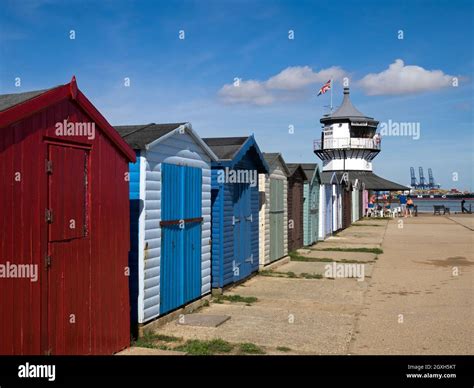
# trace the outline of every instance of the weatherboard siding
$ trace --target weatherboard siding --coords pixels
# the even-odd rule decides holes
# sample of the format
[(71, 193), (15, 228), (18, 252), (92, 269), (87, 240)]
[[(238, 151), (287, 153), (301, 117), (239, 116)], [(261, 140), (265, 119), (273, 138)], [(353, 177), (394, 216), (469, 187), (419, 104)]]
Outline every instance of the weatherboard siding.
[(210, 243), (211, 233), (211, 179), (210, 158), (189, 134), (175, 133), (145, 152), (145, 181), (144, 196), (145, 206), (144, 210), (143, 263), (143, 275), (140, 283), (141, 293), (141, 304), (143, 308), (141, 324), (159, 316), (160, 312), (160, 269), (161, 247), (161, 164), (165, 163), (202, 168), (202, 214), (203, 220), (202, 225), (201, 252), (202, 268), (201, 273), (202, 279), (201, 296), (211, 291), (211, 247)]
[(319, 221), (318, 240), (324, 240), (325, 236), (325, 219), (326, 211), (325, 204), (326, 202), (324, 185), (322, 184), (318, 184), (318, 190), (320, 191), (319, 200)]
[(272, 168), (269, 175), (263, 174), (259, 174), (259, 190), (265, 193), (265, 205), (261, 207), (260, 214), (260, 267), (270, 264), (270, 185), (270, 179), (276, 179), (283, 180), (283, 197), (284, 205), (283, 228), (283, 257), (288, 254), (288, 186), (287, 177), (280, 162), (276, 167)]
[(311, 232), (312, 228), (310, 216), (310, 183), (306, 182), (305, 181), (303, 189), (303, 199), (304, 197), (303, 206), (303, 221), (304, 241), (304, 245), (307, 246), (312, 244), (311, 239)]
[[(223, 287), (235, 281), (233, 262), (234, 262), (234, 226), (232, 222), (234, 213), (233, 190), (235, 186), (231, 183), (219, 183), (217, 180), (219, 168), (214, 168), (212, 172), (213, 201), (212, 210), (212, 271), (213, 275), (212, 282), (212, 287), (216, 288)], [(251, 227), (251, 251), (254, 259), (252, 267), (252, 272), (258, 271), (259, 259), (259, 203), (258, 180), (257, 178), (257, 185), (249, 188), (250, 192), (250, 204), (253, 221)], [(255, 163), (250, 157), (246, 156), (233, 167), (233, 170), (251, 170), (255, 169)]]

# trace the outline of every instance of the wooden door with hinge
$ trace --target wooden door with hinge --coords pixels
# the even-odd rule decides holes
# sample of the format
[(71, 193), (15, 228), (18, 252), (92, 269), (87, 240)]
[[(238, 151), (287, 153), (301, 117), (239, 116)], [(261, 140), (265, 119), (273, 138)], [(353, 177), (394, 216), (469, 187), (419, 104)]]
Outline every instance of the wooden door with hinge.
[(271, 178), (270, 181), (270, 261), (274, 261), (284, 256), (284, 184), (282, 179), (275, 179)]
[(45, 221), (48, 226), (48, 246), (44, 261), (47, 272), (47, 305), (46, 314), (48, 346), (45, 350), (45, 354), (91, 354), (91, 272), (91, 246), (88, 227), (89, 223), (89, 148), (59, 142), (58, 144), (48, 144), (48, 155), (45, 167), (48, 182), (47, 193), (48, 206), (45, 210)]
[(161, 163), (161, 246), (160, 269), (160, 314), (165, 314), (201, 296), (202, 280), (202, 251), (201, 247), (202, 235), (202, 169), (193, 167)]
[(311, 239), (312, 244), (318, 241), (319, 229), (319, 193), (320, 195), (319, 189), (319, 185), (310, 186), (310, 207)]
[(233, 246), (234, 250), (233, 267), (233, 279), (235, 282), (248, 277), (251, 273), (254, 260), (251, 248), (251, 228), (253, 221), (253, 216), (251, 208), (251, 189), (249, 183), (232, 183), (233, 201), (233, 216), (232, 220), (233, 228)]

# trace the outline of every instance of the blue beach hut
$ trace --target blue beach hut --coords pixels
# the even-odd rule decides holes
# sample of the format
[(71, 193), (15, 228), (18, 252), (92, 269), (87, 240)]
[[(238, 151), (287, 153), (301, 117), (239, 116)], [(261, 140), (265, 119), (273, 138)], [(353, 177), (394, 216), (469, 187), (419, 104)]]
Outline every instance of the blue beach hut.
[(140, 324), (147, 323), (162, 315), (177, 309), (211, 292), (211, 162), (217, 160), (216, 156), (194, 131), (189, 123), (163, 124), (153, 124), (119, 126), (115, 127), (124, 140), (135, 150), (137, 162), (130, 165), (131, 250), (129, 255), (131, 308), (132, 322)]
[(212, 208), (212, 287), (221, 289), (227, 285), (243, 280), (258, 270), (259, 266), (259, 173), (268, 173), (269, 169), (255, 140), (254, 135), (247, 137), (234, 137), (208, 138), (202, 139), (219, 159), (212, 162), (212, 194), (211, 198)]

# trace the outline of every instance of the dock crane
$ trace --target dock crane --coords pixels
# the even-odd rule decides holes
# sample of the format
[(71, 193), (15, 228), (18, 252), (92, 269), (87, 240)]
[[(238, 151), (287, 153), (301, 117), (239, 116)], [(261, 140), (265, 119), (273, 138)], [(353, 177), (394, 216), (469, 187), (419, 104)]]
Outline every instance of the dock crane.
[(428, 186), (429, 186), (430, 189), (440, 188), (440, 185), (435, 184), (434, 178), (433, 176), (432, 169), (430, 168), (428, 168), (429, 182)]
[(421, 189), (425, 189), (426, 187), (425, 176), (424, 178), (423, 168), (421, 167), (419, 167), (419, 186)]
[(416, 178), (415, 173), (414, 167), (410, 167), (411, 181), (411, 187), (416, 188), (418, 185)]

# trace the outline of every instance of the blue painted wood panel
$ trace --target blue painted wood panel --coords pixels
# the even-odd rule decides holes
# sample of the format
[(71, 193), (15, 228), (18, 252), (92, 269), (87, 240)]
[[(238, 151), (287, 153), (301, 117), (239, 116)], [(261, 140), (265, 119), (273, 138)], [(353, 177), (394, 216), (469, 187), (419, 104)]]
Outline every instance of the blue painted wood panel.
[[(223, 287), (234, 282), (242, 280), (258, 270), (259, 260), (259, 229), (258, 225), (259, 209), (258, 177), (256, 173), (254, 185), (246, 183), (228, 183), (218, 182), (219, 170), (224, 169), (217, 163), (212, 163), (212, 169), (212, 267), (212, 288)], [(250, 149), (238, 162), (233, 165), (233, 170), (256, 170), (258, 164), (257, 153)]]
[[(161, 167), (162, 179), (162, 219), (165, 223), (162, 227), (162, 250), (160, 272), (160, 314), (171, 311), (199, 297), (201, 293), (201, 221), (186, 221), (201, 217), (202, 211), (202, 170), (198, 168), (163, 163)], [(165, 222), (179, 223), (169, 225)]]

